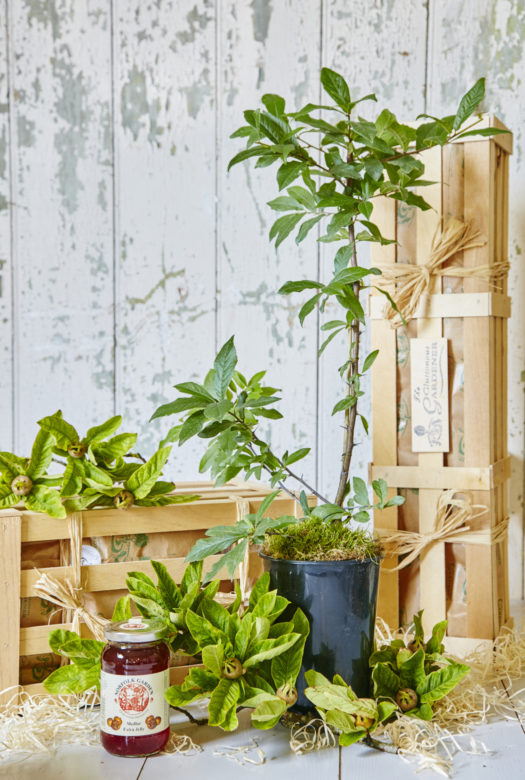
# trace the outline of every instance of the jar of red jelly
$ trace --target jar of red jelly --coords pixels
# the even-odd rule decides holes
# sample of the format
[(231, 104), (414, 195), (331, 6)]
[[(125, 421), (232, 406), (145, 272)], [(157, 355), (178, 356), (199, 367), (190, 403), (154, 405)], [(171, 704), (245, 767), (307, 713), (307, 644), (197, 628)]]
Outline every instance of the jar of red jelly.
[(159, 619), (132, 618), (125, 621), (112, 623), (105, 628), (105, 635), (108, 642), (102, 653), (101, 666), (101, 716), (100, 733), (102, 746), (110, 753), (121, 756), (144, 756), (153, 754), (163, 749), (169, 739), (169, 705), (164, 696), (169, 684), (169, 648), (164, 639), (165, 625)]

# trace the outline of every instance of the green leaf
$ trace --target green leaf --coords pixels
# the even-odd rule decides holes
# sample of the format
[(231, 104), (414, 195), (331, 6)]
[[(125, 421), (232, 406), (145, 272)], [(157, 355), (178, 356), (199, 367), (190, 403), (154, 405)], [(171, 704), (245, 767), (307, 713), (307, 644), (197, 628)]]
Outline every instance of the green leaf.
[(14, 494), (11, 489), (10, 485), (0, 485), (0, 509), (8, 508), (18, 503), (19, 497)]
[(226, 642), (227, 638), (225, 634), (214, 626), (207, 620), (203, 617), (188, 609), (186, 616), (186, 621), (188, 629), (200, 648), (202, 648), (207, 645), (214, 645), (220, 642)]
[(356, 404), (356, 396), (350, 395), (344, 398), (339, 400), (334, 406), (332, 410), (332, 416), (337, 413), (345, 410), (352, 407)]
[(314, 309), (321, 296), (321, 293), (318, 293), (307, 301), (301, 308), (299, 314), (299, 320), (302, 326), (305, 319)]
[(250, 656), (243, 661), (246, 668), (257, 666), (262, 662), (273, 658), (283, 653), (296, 643), (300, 636), (299, 634), (293, 633), (285, 636), (269, 639), (265, 639), (255, 645), (251, 650)]
[[(419, 649), (400, 665), (399, 672), (401, 687), (408, 687), (416, 690), (419, 685), (424, 681), (425, 677), (424, 663), (425, 661), (425, 653), (423, 649)], [(400, 655), (403, 650), (400, 650)]]
[(62, 413), (60, 410), (53, 415), (42, 418), (38, 423), (43, 429), (54, 437), (58, 447), (64, 451), (73, 443), (79, 440), (79, 436), (74, 427), (62, 419)]
[(287, 238), (298, 223), (302, 219), (303, 215), (302, 213), (298, 213), (294, 214), (290, 214), (282, 216), (275, 221), (271, 227), (269, 235), (270, 241), (274, 238), (276, 238), (275, 247), (276, 248)]
[(32, 449), (27, 475), (34, 481), (44, 475), (52, 460), (54, 444), (53, 436), (48, 432), (41, 428), (36, 437)]
[(442, 653), (444, 649), (442, 642), (445, 636), (448, 623), (446, 619), (433, 626), (431, 638), (428, 641), (426, 645), (426, 654)]
[(283, 461), (286, 466), (288, 466), (302, 459), (307, 456), (311, 449), (312, 448), (300, 448), (286, 457), (285, 459), (283, 456)]
[(219, 399), (225, 399), (226, 391), (232, 379), (237, 361), (237, 355), (234, 343), (233, 335), (222, 347), (217, 355), (214, 364), (215, 373), (214, 380), (214, 386)]
[(287, 162), (282, 164), (277, 172), (277, 180), (280, 191), (285, 188), (290, 184), (298, 177), (305, 168), (305, 164), (301, 162)]
[(511, 131), (493, 127), (489, 127), (487, 128), (480, 128), (476, 130), (467, 131), (462, 133), (457, 136), (458, 139), (471, 136), (490, 137), (501, 134), (507, 134)]
[(230, 614), (226, 608), (214, 600), (209, 599), (203, 601), (200, 608), (203, 617), (207, 619), (210, 623), (227, 635), (228, 635), (230, 624)]
[(200, 699), (209, 697), (209, 691), (198, 688), (192, 688), (188, 690), (184, 690), (181, 686), (172, 686), (166, 690), (164, 695), (169, 704), (174, 707), (182, 707)]
[(180, 593), (184, 596), (196, 584), (200, 585), (203, 565), (201, 561), (190, 563), (185, 569), (180, 585)]
[(94, 446), (94, 450), (98, 459), (108, 462), (114, 461), (119, 458), (123, 458), (135, 445), (137, 438), (137, 434), (131, 433), (122, 433), (113, 437), (106, 442)]
[(354, 744), (367, 736), (367, 732), (363, 730), (359, 730), (351, 733), (341, 733), (339, 737), (339, 744), (344, 747)]
[(180, 446), (195, 435), (198, 435), (207, 421), (203, 411), (198, 411), (189, 416), (185, 421), (180, 429), (178, 436), (179, 446)]
[(300, 670), (302, 662), (306, 637), (302, 641), (298, 641), (288, 650), (284, 653), (274, 658), (271, 663), (271, 672), (276, 688), (288, 683), (294, 685)]
[(253, 726), (261, 730), (265, 730), (271, 728), (276, 725), (287, 708), (286, 703), (276, 696), (273, 700), (264, 701), (259, 704), (253, 712), (251, 717)]
[(44, 681), (44, 686), (49, 693), (54, 694), (77, 694), (87, 690), (93, 687), (100, 688), (100, 661), (90, 661), (86, 664), (72, 664), (60, 667), (51, 673)]
[(61, 502), (59, 493), (51, 488), (35, 485), (28, 495), (24, 497), (24, 503), (27, 509), (36, 512), (43, 512), (54, 518), (62, 519), (66, 517), (66, 510)]
[(382, 506), (386, 502), (388, 494), (388, 486), (385, 480), (382, 479), (372, 480), (372, 487), (374, 492), (377, 496)]
[(238, 567), (242, 562), (244, 558), (248, 544), (249, 539), (243, 539), (233, 546), (231, 550), (224, 554), (220, 560), (216, 562), (205, 577), (204, 582), (208, 582), (212, 579), (216, 577), (223, 567), (226, 569), (231, 579), (233, 580)]
[(309, 219), (304, 221), (301, 225), (298, 232), (296, 239), (296, 245), (302, 242), (317, 223), (322, 219), (323, 215), (321, 214)]
[(204, 408), (204, 413), (206, 418), (217, 421), (222, 421), (225, 416), (230, 412), (233, 407), (233, 403), (225, 398), (224, 400), (210, 404)]
[(262, 156), (268, 155), (268, 151), (266, 148), (262, 148), (257, 146), (242, 150), (233, 157), (230, 161), (228, 165), (228, 171), (235, 165), (251, 157), (257, 156), (261, 157)]
[(266, 94), (261, 97), (262, 102), (269, 113), (273, 115), (278, 117), (283, 115), (285, 111), (285, 100), (280, 96), (276, 94)]
[(81, 463), (86, 476), (90, 480), (95, 483), (96, 487), (106, 487), (110, 488), (113, 487), (113, 479), (107, 471), (91, 463), (87, 459)]
[(423, 643), (424, 641), (424, 631), (422, 621), (423, 610), (419, 610), (413, 617), (413, 621), (415, 637), (414, 638), (416, 642)]
[(84, 473), (83, 462), (73, 458), (68, 458), (66, 467), (63, 476), (61, 495), (64, 497), (69, 497), (74, 496), (80, 493), (82, 489)]
[(101, 641), (86, 639), (76, 636), (63, 643), (60, 653), (75, 660), (80, 659), (99, 660), (106, 643)]
[(372, 365), (377, 357), (378, 353), (379, 355), (379, 350), (374, 350), (367, 356), (363, 363), (362, 370), (363, 373), (367, 371)]
[(287, 294), (295, 292), (300, 292), (306, 289), (321, 289), (323, 286), (323, 284), (317, 281), (307, 280), (300, 280), (296, 281), (290, 281), (281, 286), (277, 293), (283, 294)]
[(364, 480), (358, 477), (354, 477), (352, 482), (353, 486), (354, 495), (358, 504), (364, 506), (369, 506), (369, 500), (368, 489)]
[(157, 576), (158, 582), (158, 589), (162, 597), (164, 604), (168, 610), (173, 610), (180, 604), (181, 594), (178, 587), (170, 575), (165, 565), (159, 561), (151, 560), (151, 564)]
[(373, 694), (375, 698), (382, 697), (387, 697), (395, 700), (398, 691), (401, 686), (400, 678), (396, 673), (392, 671), (386, 663), (380, 662), (375, 665), (372, 671)]
[(51, 651), (56, 654), (60, 654), (61, 647), (68, 642), (74, 639), (78, 639), (80, 637), (75, 632), (62, 629), (55, 629), (48, 635), (48, 641)]
[(202, 659), (204, 666), (212, 672), (219, 680), (222, 676), (222, 669), (224, 661), (224, 649), (221, 643), (205, 646), (202, 650)]
[(328, 68), (324, 67), (321, 71), (321, 82), (323, 87), (327, 93), (335, 102), (340, 108), (349, 113), (351, 109), (351, 103), (349, 87), (344, 78), (336, 72)]
[(119, 414), (112, 417), (105, 422), (98, 426), (93, 427), (88, 430), (85, 438), (86, 442), (90, 444), (102, 441), (115, 432), (120, 426), (122, 422), (122, 418)]
[(453, 125), (453, 129), (456, 131), (475, 110), (484, 98), (485, 92), (485, 78), (480, 78), (468, 92), (462, 97), (455, 116)]
[(133, 493), (136, 499), (143, 498), (147, 496), (160, 475), (169, 455), (171, 451), (171, 447), (165, 447), (160, 449), (144, 464), (137, 469), (125, 483), (125, 488)]
[(269, 572), (265, 572), (265, 573), (261, 575), (255, 583), (252, 589), (249, 600), (249, 610), (253, 610), (260, 598), (268, 592), (270, 583), (270, 577)]
[(353, 244), (346, 244), (338, 250), (335, 256), (334, 261), (334, 270), (337, 275), (341, 271), (347, 267), (349, 261), (353, 254)]
[(127, 595), (120, 598), (115, 605), (112, 617), (112, 622), (117, 622), (130, 619), (132, 616), (130, 601), (130, 597), (131, 596)]
[(222, 726), (230, 710), (235, 707), (240, 697), (240, 687), (238, 682), (234, 680), (221, 679), (211, 695), (208, 707), (209, 719), (208, 721), (210, 726)]
[(470, 667), (459, 663), (455, 663), (430, 673), (417, 687), (416, 691), (419, 697), (421, 703), (429, 703), (439, 700), (448, 694), (466, 675), (470, 671)]

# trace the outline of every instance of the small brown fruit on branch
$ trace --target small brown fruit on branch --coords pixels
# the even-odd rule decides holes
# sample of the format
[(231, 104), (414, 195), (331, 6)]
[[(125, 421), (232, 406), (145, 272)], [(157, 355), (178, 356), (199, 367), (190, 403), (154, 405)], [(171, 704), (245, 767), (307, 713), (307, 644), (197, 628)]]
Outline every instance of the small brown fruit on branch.
[(368, 731), (372, 727), (374, 723), (373, 719), (367, 716), (357, 714), (355, 717), (355, 723), (356, 727), (364, 729)]
[(87, 449), (86, 445), (80, 442), (74, 442), (68, 447), (67, 451), (70, 456), (77, 459), (82, 458), (85, 454)]
[(413, 689), (409, 688), (401, 688), (397, 693), (396, 698), (396, 702), (403, 713), (413, 709), (417, 706), (418, 702), (418, 698), (417, 694)]
[(122, 490), (115, 496), (113, 500), (114, 506), (118, 509), (126, 509), (130, 507), (134, 504), (134, 497), (131, 492), (126, 490)]
[(293, 706), (296, 702), (298, 697), (296, 688), (290, 684), (285, 684), (276, 690), (276, 694), (288, 707)]
[(26, 475), (19, 475), (13, 479), (11, 483), (11, 488), (13, 492), (16, 496), (25, 496), (29, 494), (32, 488), (33, 483), (31, 479)]
[(238, 679), (243, 673), (243, 669), (242, 664), (235, 656), (230, 658), (226, 659), (223, 665), (223, 676), (228, 679)]

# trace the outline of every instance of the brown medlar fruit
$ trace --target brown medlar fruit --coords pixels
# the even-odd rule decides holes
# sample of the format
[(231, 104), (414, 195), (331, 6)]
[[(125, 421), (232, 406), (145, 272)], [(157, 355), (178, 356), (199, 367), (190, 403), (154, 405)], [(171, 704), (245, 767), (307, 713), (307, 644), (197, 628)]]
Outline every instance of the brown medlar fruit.
[(417, 694), (413, 689), (409, 688), (401, 688), (397, 693), (396, 698), (396, 702), (403, 713), (413, 709), (417, 706), (418, 702), (418, 698)]
[(276, 694), (288, 707), (293, 706), (296, 702), (298, 697), (296, 688), (290, 684), (285, 684), (277, 689)]
[(32, 488), (33, 483), (31, 479), (26, 475), (18, 475), (12, 480), (11, 485), (11, 489), (16, 496), (25, 496), (29, 494)]
[(80, 442), (74, 442), (67, 448), (67, 453), (72, 457), (77, 459), (82, 458), (85, 454), (87, 449), (86, 445)]
[(156, 719), (156, 725), (160, 725), (162, 718), (159, 716), (157, 716)]
[(238, 679), (244, 672), (241, 662), (236, 657), (232, 657), (225, 660), (222, 668), (223, 676), (228, 679)]
[(356, 727), (364, 729), (368, 731), (372, 727), (374, 722), (372, 718), (363, 715), (357, 714), (355, 717), (355, 723)]
[(125, 490), (121, 490), (113, 499), (114, 506), (118, 509), (126, 509), (131, 507), (134, 503), (134, 498), (133, 494), (129, 491)]
[(119, 716), (115, 717), (114, 716), (111, 726), (114, 730), (118, 730), (121, 726), (122, 724), (122, 720)]
[(152, 729), (156, 728), (157, 724), (157, 720), (155, 716), (151, 715), (147, 717), (145, 722), (149, 729)]

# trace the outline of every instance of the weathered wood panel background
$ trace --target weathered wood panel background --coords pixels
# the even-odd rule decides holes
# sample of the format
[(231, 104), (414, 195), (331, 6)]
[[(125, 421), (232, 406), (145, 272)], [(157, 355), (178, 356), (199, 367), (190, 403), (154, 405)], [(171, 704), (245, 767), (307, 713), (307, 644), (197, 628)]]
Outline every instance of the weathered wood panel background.
[[(270, 429), (276, 445), (313, 447), (305, 470), (326, 491), (334, 490), (340, 434), (329, 413), (339, 392), (333, 370), (342, 360), (336, 348), (317, 361), (317, 328), (313, 318), (303, 330), (295, 320), (297, 300), (276, 296), (278, 285), (299, 271), (306, 276), (316, 275), (327, 260), (314, 241), (297, 249), (292, 241), (275, 252), (266, 239), (272, 216), (264, 203), (274, 194), (273, 174), (240, 166), (226, 175), (227, 162), (238, 146), (228, 136), (242, 121), (242, 110), (255, 104), (264, 92), (279, 91), (293, 107), (319, 97), (318, 75), (322, 63), (340, 69), (359, 93), (373, 91), (404, 119), (423, 111), (447, 112), (479, 75), (488, 76), (485, 109), (497, 113), (515, 132), (511, 173), (510, 245), (514, 310), (510, 328), (510, 448), (513, 458), (511, 549), (512, 596), (523, 593), (524, 379), (525, 279), (520, 256), (525, 243), (525, 191), (522, 112), (525, 108), (525, 3), (521, 0), (374, 0), (364, 3), (333, 0), (2, 0), (0, 31), (0, 359), (0, 448), (24, 452), (34, 436), (36, 419), (60, 407), (81, 429), (117, 411), (124, 415), (126, 428), (142, 431), (142, 448), (146, 453), (166, 430), (168, 424), (146, 425), (152, 410), (173, 396), (171, 386), (184, 378), (203, 376), (219, 344), (235, 332), (241, 365), (247, 372), (267, 366), (270, 381), (283, 388), (284, 421)], [(195, 477), (199, 452), (188, 445), (173, 462), (173, 477)], [(369, 458), (368, 444), (362, 442), (355, 467), (363, 474)]]

